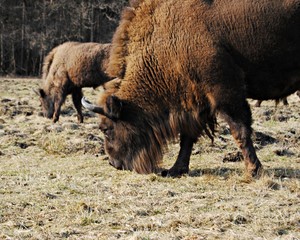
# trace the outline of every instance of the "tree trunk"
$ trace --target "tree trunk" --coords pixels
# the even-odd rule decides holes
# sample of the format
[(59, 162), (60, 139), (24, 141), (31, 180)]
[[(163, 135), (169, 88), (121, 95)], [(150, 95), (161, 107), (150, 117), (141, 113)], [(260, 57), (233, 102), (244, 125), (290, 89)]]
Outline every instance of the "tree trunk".
[(0, 72), (4, 72), (4, 49), (3, 44), (4, 46), (3, 36), (3, 32), (4, 26), (3, 28), (3, 24), (1, 21), (1, 25), (0, 40)]
[(23, 0), (22, 9), (22, 20), (21, 37), (21, 52), (20, 69), (20, 73), (22, 73), (23, 74), (28, 72), (28, 69), (26, 69), (24, 58), (24, 54), (26, 53), (25, 48), (25, 35), (26, 17), (26, 5), (25, 0)]
[(42, 49), (40, 50), (39, 63), (39, 69), (38, 70), (40, 76), (42, 73), (43, 64), (44, 54), (44, 50)]
[(91, 32), (90, 33), (90, 41), (93, 42), (94, 42), (94, 20), (95, 22), (94, 15), (94, 7), (92, 3), (91, 4), (91, 17), (90, 17), (91, 19), (90, 24), (91, 22), (90, 29)]
[(80, 23), (79, 32), (79, 37), (82, 41), (84, 37), (82, 36), (84, 35), (83, 32), (84, 21), (83, 17), (84, 7), (84, 2), (83, 0), (80, 4), (80, 10), (81, 8), (80, 13), (80, 20), (79, 25)]
[[(42, 21), (43, 27), (42, 25), (43, 33), (42, 35), (41, 33), (41, 45), (40, 43), (41, 48), (39, 52), (39, 60), (38, 75), (41, 75), (42, 73), (42, 69), (43, 65), (44, 55), (46, 47), (45, 43), (44, 42), (47, 37), (47, 32), (46, 19), (46, 15), (47, 5), (46, 0), (44, 0), (43, 3)], [(52, 4), (52, 1), (49, 3)]]
[(16, 73), (16, 64), (15, 53), (15, 49), (14, 42), (12, 42), (11, 53), (11, 61), (10, 65), (12, 74), (15, 75)]

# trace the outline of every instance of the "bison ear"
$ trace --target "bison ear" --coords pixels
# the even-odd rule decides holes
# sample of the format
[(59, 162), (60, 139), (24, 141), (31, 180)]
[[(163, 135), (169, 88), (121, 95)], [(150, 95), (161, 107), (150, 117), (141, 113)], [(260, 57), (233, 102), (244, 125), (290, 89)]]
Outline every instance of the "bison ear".
[(118, 97), (111, 95), (113, 96), (109, 96), (106, 100), (106, 109), (107, 113), (106, 114), (112, 119), (119, 119), (121, 114), (122, 106), (122, 102)]

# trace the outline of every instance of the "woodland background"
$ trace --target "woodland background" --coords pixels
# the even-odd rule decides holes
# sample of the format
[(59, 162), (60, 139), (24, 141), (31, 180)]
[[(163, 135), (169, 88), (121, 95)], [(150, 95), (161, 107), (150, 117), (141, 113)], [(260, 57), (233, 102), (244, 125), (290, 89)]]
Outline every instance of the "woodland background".
[(124, 6), (128, 5), (128, 0), (29, 0), (0, 0), (0, 75), (25, 76), (37, 76), (41, 74), (43, 59), (52, 48), (66, 41), (95, 42), (103, 43), (110, 42), (114, 31), (118, 25), (120, 14)]

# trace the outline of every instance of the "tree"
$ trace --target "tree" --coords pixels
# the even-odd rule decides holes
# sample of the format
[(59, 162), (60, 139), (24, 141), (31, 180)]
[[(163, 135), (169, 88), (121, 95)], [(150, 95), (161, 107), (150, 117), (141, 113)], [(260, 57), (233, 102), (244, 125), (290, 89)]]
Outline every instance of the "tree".
[(42, 0), (38, 1), (32, 0), (0, 0), (0, 74), (37, 75), (41, 74), (43, 60), (46, 54), (54, 47), (66, 41), (76, 41), (87, 42), (91, 41), (100, 42), (110, 42), (114, 31), (118, 24), (122, 8), (129, 3), (127, 0), (78, 0), (71, 1), (67, 0)]

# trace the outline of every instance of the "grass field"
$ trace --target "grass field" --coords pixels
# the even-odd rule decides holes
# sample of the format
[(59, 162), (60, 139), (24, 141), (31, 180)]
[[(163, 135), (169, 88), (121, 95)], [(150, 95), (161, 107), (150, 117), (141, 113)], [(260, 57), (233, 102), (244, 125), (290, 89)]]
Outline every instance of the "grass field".
[[(293, 240), (300, 239), (300, 100), (295, 94), (288, 98), (289, 106), (279, 105), (276, 109), (274, 101), (263, 102), (260, 108), (253, 107), (255, 101), (249, 101), (253, 111), (254, 140), (258, 156), (264, 166), (264, 175), (258, 180), (248, 180), (244, 174), (244, 164), (237, 156), (238, 151), (227, 125), (220, 121), (214, 144), (208, 139), (203, 138), (194, 146), (189, 174), (179, 178), (164, 178), (156, 174), (142, 175), (132, 172), (116, 170), (109, 165), (103, 149), (103, 136), (98, 128), (98, 120), (96, 116), (85, 111), (85, 119), (83, 124), (78, 124), (75, 112), (69, 97), (63, 109), (59, 123), (54, 124), (48, 119), (41, 117), (39, 99), (32, 90), (38, 87), (40, 79), (22, 79), (0, 78), (0, 239), (150, 239), (184, 239), (188, 240), (221, 239), (284, 239)], [(170, 168), (175, 160), (180, 146), (176, 142), (171, 145), (166, 153), (162, 167)], [(98, 90), (85, 89), (84, 93), (92, 102), (97, 99)]]

